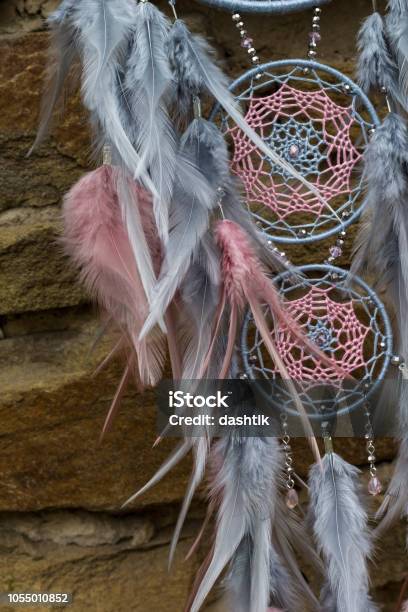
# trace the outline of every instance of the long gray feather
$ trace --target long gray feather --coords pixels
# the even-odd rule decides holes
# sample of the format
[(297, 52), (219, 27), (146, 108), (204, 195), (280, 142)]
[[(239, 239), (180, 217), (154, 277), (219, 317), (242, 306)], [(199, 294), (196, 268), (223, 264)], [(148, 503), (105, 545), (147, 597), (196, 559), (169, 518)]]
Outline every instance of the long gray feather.
[(135, 173), (135, 179), (142, 179), (148, 171), (156, 190), (153, 204), (157, 227), (161, 238), (165, 244), (168, 238), (169, 210), (172, 194), (176, 165), (177, 140), (173, 124), (168, 113), (167, 104), (174, 82), (166, 51), (166, 43), (170, 26), (169, 20), (150, 2), (141, 2), (136, 6), (135, 25), (132, 45), (126, 66), (125, 93), (134, 125), (133, 131), (136, 135), (134, 143), (140, 155), (140, 161)]
[(387, 42), (384, 22), (381, 16), (377, 11), (368, 16), (364, 21), (358, 35), (358, 47), (359, 55), (357, 67), (357, 79), (362, 88), (367, 94), (372, 90), (380, 90), (385, 87), (388, 95), (392, 96), (395, 100), (399, 100), (398, 68), (391, 54)]
[(235, 123), (256, 146), (271, 160), (304, 185), (322, 201), (321, 196), (314, 186), (310, 183), (287, 162), (274, 152), (245, 120), (234, 98), (228, 88), (228, 79), (212, 59), (213, 51), (202, 37), (191, 34), (183, 21), (176, 20), (170, 32), (168, 47), (169, 55), (176, 77), (181, 92), (189, 91), (198, 96), (203, 92), (207, 92), (214, 97)]
[(408, 107), (408, 17), (408, 4), (406, 0), (389, 0), (388, 5), (388, 12), (386, 16), (386, 27), (388, 39), (398, 67), (399, 86), (400, 90), (399, 101), (406, 110)]
[(210, 211), (217, 205), (217, 188), (224, 183), (229, 172), (225, 141), (217, 128), (203, 119), (194, 119), (181, 140), (181, 150), (177, 165), (177, 172), (170, 212), (170, 233), (163, 265), (156, 289), (153, 304), (141, 334), (141, 338), (150, 330), (165, 310), (177, 291), (196, 256), (202, 240), (208, 228)]
[(67, 78), (73, 63), (77, 56), (78, 50), (76, 44), (76, 33), (71, 20), (72, 13), (75, 0), (64, 0), (55, 12), (51, 14), (47, 21), (50, 33), (50, 45), (47, 62), (47, 76), (45, 89), (41, 105), (39, 125), (34, 143), (30, 149), (29, 154), (40, 145), (43, 140), (48, 133), (54, 111), (58, 103), (61, 99), (66, 84)]
[(364, 213), (362, 227), (357, 240), (352, 268), (352, 271), (357, 273), (366, 272), (373, 275), (379, 287), (391, 291), (398, 313), (401, 342), (400, 349), (404, 356), (408, 348), (408, 323), (406, 315), (408, 304), (408, 182), (407, 178), (408, 158), (408, 133), (405, 121), (398, 114), (390, 113), (375, 133), (365, 152), (365, 178), (367, 186), (367, 206)]
[[(325, 582), (323, 586), (321, 591), (320, 604), (320, 608), (321, 612), (341, 612), (341, 609), (338, 607), (336, 599), (331, 590), (329, 582)], [(379, 612), (379, 608), (372, 600), (368, 595), (365, 606), (360, 612)]]
[(190, 612), (197, 612), (223, 570), (238, 550), (243, 540), (249, 537), (252, 543), (250, 554), (250, 573), (248, 590), (250, 602), (249, 612), (265, 612), (269, 602), (269, 570), (271, 555), (271, 533), (274, 516), (275, 499), (278, 474), (281, 464), (279, 442), (274, 438), (243, 437), (235, 431), (216, 443), (213, 452), (213, 465), (214, 479), (212, 489), (212, 497), (219, 500), (216, 532), (212, 559), (197, 591)]
[[(80, 46), (83, 66), (82, 81), (82, 92), (84, 104), (99, 124), (106, 140), (110, 142), (117, 152), (123, 164), (133, 176), (141, 160), (124, 129), (118, 95), (118, 77), (123, 60), (124, 53), (127, 48), (134, 25), (135, 13), (135, 6), (131, 0), (79, 0), (75, 5), (72, 17), (73, 26), (78, 33), (78, 42)], [(150, 192), (155, 194), (155, 188), (148, 176), (143, 175), (143, 179)]]
[[(405, 121), (398, 114), (390, 113), (376, 132), (365, 153), (368, 205), (363, 218), (363, 224), (358, 237), (352, 271), (359, 272), (367, 272), (376, 278), (376, 285), (388, 291), (396, 310), (399, 330), (399, 344), (398, 349), (404, 360), (408, 360), (408, 323), (406, 315), (408, 304), (408, 157), (407, 149), (408, 133)], [(398, 433), (401, 440), (397, 465), (383, 504), (377, 516), (384, 516), (377, 530), (382, 532), (401, 516), (406, 516), (408, 509), (408, 490), (405, 485), (408, 462), (408, 395), (407, 382), (404, 378), (401, 386), (399, 402)]]
[[(392, 478), (385, 495), (384, 500), (377, 513), (376, 517), (382, 519), (376, 529), (376, 533), (380, 534), (388, 529), (398, 520), (408, 517), (408, 488), (407, 484), (408, 464), (408, 431), (405, 426), (404, 434), (400, 439), (399, 453)], [(403, 400), (407, 401), (407, 392)]]
[(371, 551), (371, 544), (367, 528), (367, 515), (361, 500), (358, 479), (359, 470), (346, 462), (338, 455), (329, 451), (322, 459), (322, 465), (315, 464), (310, 471), (310, 510), (315, 538), (319, 549), (323, 554), (327, 568), (327, 580), (339, 611), (360, 612), (367, 609), (369, 577), (368, 576), (367, 561)]
[(299, 556), (312, 566), (317, 573), (322, 574), (323, 566), (320, 558), (313, 548), (310, 537), (306, 530), (306, 527), (295, 512), (289, 512), (283, 498), (279, 497), (276, 504), (273, 537), (274, 546), (277, 554), (276, 567), (271, 564), (271, 584), (275, 586), (273, 596), (273, 601), (276, 606), (295, 610), (303, 607), (306, 601), (313, 610), (318, 609), (318, 600), (300, 570), (298, 560)]

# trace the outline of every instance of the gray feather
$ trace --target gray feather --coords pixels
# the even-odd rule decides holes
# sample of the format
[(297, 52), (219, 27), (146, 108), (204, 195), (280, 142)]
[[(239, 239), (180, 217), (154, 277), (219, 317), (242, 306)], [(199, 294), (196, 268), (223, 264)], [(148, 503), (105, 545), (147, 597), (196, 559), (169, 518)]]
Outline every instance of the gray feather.
[[(136, 171), (140, 158), (124, 129), (118, 95), (118, 76), (134, 25), (135, 7), (131, 0), (81, 0), (76, 3), (72, 18), (73, 25), (78, 34), (78, 42), (80, 46), (83, 66), (82, 81), (82, 92), (84, 104), (98, 123), (104, 135), (104, 140), (110, 142), (119, 155), (122, 163), (133, 175)], [(150, 191), (155, 195), (155, 188), (148, 176), (144, 176), (143, 180)]]
[(183, 281), (190, 266), (196, 257), (202, 240), (209, 226), (209, 214), (217, 203), (217, 188), (222, 185), (229, 173), (227, 152), (223, 137), (215, 127), (203, 119), (197, 119), (192, 122), (181, 141), (181, 151), (177, 164), (177, 174), (170, 211), (170, 235), (162, 268), (155, 293), (153, 306), (141, 333), (141, 337), (149, 331), (165, 310)]
[(298, 560), (299, 556), (315, 569), (320, 575), (323, 571), (323, 566), (320, 558), (315, 551), (305, 525), (301, 523), (299, 516), (294, 512), (289, 512), (282, 497), (278, 497), (276, 505), (273, 538), (274, 546), (278, 555), (276, 568), (271, 566), (271, 583), (276, 585), (273, 600), (276, 605), (291, 610), (301, 609), (307, 601), (312, 610), (318, 609), (318, 602), (315, 595), (300, 570)]
[[(342, 612), (337, 604), (336, 599), (331, 590), (328, 582), (325, 582), (323, 586), (321, 591), (320, 604), (320, 608), (321, 612)], [(372, 600), (370, 596), (368, 596), (365, 603), (363, 609), (362, 607), (361, 612), (379, 612), (379, 608)]]
[(408, 106), (407, 102), (408, 92), (408, 3), (404, 0), (389, 0), (388, 5), (388, 12), (386, 16), (386, 27), (388, 39), (398, 67), (399, 77), (399, 86), (400, 90), (399, 101), (406, 110)]
[(197, 378), (202, 363), (209, 348), (215, 312), (219, 301), (219, 266), (218, 261), (214, 262), (214, 274), (218, 274), (214, 280), (200, 261), (210, 259), (205, 256), (203, 246), (197, 256), (199, 261), (192, 264), (186, 275), (181, 286), (181, 298), (185, 309), (186, 339), (186, 345), (184, 349), (183, 370), (183, 377), (191, 380)]
[(404, 356), (408, 350), (408, 323), (406, 315), (408, 304), (408, 188), (407, 174), (408, 154), (408, 134), (405, 121), (395, 113), (390, 113), (375, 133), (365, 152), (365, 178), (367, 185), (367, 206), (364, 213), (362, 227), (357, 240), (352, 268), (352, 272), (372, 274), (377, 280), (376, 285), (391, 292), (398, 313), (401, 342), (400, 350)]
[[(407, 178), (408, 158), (407, 146), (408, 140), (408, 133), (405, 121), (395, 113), (390, 113), (376, 132), (366, 151), (366, 170), (368, 207), (364, 215), (362, 228), (359, 234), (352, 271), (359, 272), (367, 272), (376, 278), (376, 285), (390, 294), (390, 302), (394, 304), (397, 315), (399, 331), (399, 344), (398, 349), (405, 361), (408, 357), (408, 322), (406, 314), (408, 309), (408, 182)], [(395, 472), (392, 479), (384, 502), (377, 516), (384, 516), (377, 531), (383, 531), (401, 516), (406, 516), (408, 509), (408, 490), (406, 486), (406, 470), (408, 466), (408, 446), (407, 442), (408, 422), (408, 396), (405, 379), (403, 380), (399, 402), (399, 431), (401, 435), (400, 450)]]
[(371, 544), (367, 528), (367, 516), (360, 497), (358, 478), (359, 470), (346, 462), (337, 454), (330, 452), (322, 458), (322, 465), (316, 464), (311, 468), (309, 481), (311, 505), (310, 509), (315, 537), (319, 549), (323, 554), (327, 568), (327, 580), (336, 602), (339, 611), (360, 612), (366, 609), (368, 594), (368, 577), (367, 560), (371, 551)]
[(367, 94), (374, 89), (381, 90), (382, 86), (386, 88), (388, 94), (398, 101), (399, 97), (398, 74), (397, 66), (390, 52), (387, 43), (384, 23), (382, 17), (377, 11), (368, 16), (364, 21), (358, 35), (358, 47), (359, 55), (357, 69), (357, 79), (362, 88)]
[(274, 152), (248, 124), (240, 111), (237, 103), (228, 88), (228, 79), (212, 59), (213, 51), (204, 39), (199, 36), (191, 34), (182, 20), (176, 20), (170, 32), (168, 47), (169, 55), (177, 80), (181, 98), (186, 97), (188, 92), (198, 96), (203, 92), (207, 92), (214, 97), (235, 123), (256, 146), (271, 160), (303, 184), (321, 200), (323, 199), (314, 186), (310, 183), (287, 162)]
[(382, 504), (377, 513), (376, 517), (382, 519), (376, 529), (376, 533), (380, 534), (390, 528), (394, 523), (402, 518), (408, 518), (408, 488), (407, 484), (408, 464), (408, 432), (405, 426), (405, 433), (400, 441), (399, 453), (393, 475)]
[(125, 93), (130, 109), (131, 118), (134, 123), (133, 131), (136, 135), (134, 143), (141, 158), (135, 174), (135, 179), (142, 178), (148, 172), (156, 190), (153, 203), (156, 222), (160, 237), (166, 243), (168, 238), (169, 210), (175, 176), (177, 143), (175, 131), (167, 109), (167, 100), (173, 85), (173, 77), (169, 64), (165, 46), (171, 22), (152, 4), (140, 2), (136, 7), (135, 26), (131, 50), (126, 64)]
[(198, 589), (191, 607), (191, 612), (198, 611), (222, 571), (238, 550), (243, 540), (249, 536), (252, 543), (249, 566), (250, 571), (248, 591), (250, 600), (249, 612), (265, 612), (269, 601), (269, 567), (271, 555), (271, 532), (274, 516), (275, 499), (278, 473), (281, 465), (279, 444), (275, 438), (242, 437), (233, 431), (229, 436), (217, 441), (212, 455), (214, 478), (211, 494), (213, 498), (220, 500), (217, 521), (217, 528), (212, 559)]
[(72, 13), (75, 0), (64, 0), (56, 11), (50, 15), (47, 21), (50, 33), (50, 45), (47, 62), (47, 74), (45, 90), (42, 100), (40, 114), (40, 121), (35, 141), (30, 150), (29, 155), (40, 144), (48, 133), (54, 111), (61, 99), (72, 64), (77, 57), (76, 33), (71, 20)]

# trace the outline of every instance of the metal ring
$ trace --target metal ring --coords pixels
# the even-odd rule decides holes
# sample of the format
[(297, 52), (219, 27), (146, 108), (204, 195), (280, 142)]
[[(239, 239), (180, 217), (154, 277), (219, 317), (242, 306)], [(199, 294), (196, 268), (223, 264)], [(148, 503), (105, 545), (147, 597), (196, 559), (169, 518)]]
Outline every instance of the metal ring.
[[(278, 288), (282, 287), (284, 282), (288, 280), (288, 287), (282, 295), (298, 288), (313, 287), (315, 279), (317, 284), (321, 283), (332, 284), (336, 288), (350, 295), (350, 299), (360, 300), (362, 304), (366, 303), (371, 306), (374, 313), (378, 311), (381, 328), (376, 331), (371, 327), (377, 314), (371, 315), (370, 328), (376, 335), (375, 348), (378, 353), (378, 362), (379, 370), (374, 380), (370, 380), (371, 386), (367, 389), (363, 380), (359, 381), (358, 393), (352, 392), (357, 396), (343, 408), (322, 414), (310, 412), (309, 419), (316, 420), (349, 414), (370, 398), (383, 380), (388, 369), (393, 353), (393, 336), (390, 320), (383, 304), (377, 294), (360, 278), (335, 266), (325, 265), (309, 264), (297, 268), (300, 275), (309, 275), (292, 284), (293, 271), (286, 271), (276, 277), (275, 282)], [(269, 393), (263, 385), (259, 391), (278, 409), (282, 409), (282, 399), (274, 401), (274, 394), (282, 391), (283, 384), (265, 376), (260, 379), (261, 368), (256, 366), (250, 358), (259, 353), (260, 343), (256, 343), (256, 347), (249, 346), (249, 338), (252, 326), (252, 319), (251, 314), (248, 310), (244, 320), (241, 336), (241, 352), (245, 371), (249, 379), (270, 380)], [(286, 408), (285, 412), (298, 417), (298, 412), (291, 408)], [(347, 397), (336, 398), (336, 403), (346, 402)], [(330, 280), (334, 273), (338, 277), (337, 282)], [(372, 370), (377, 363), (372, 360)], [(317, 275), (319, 279), (311, 278), (311, 275)]]
[(315, 8), (329, 4), (332, 0), (199, 0), (199, 2), (208, 6), (232, 12), (253, 13), (265, 13), (281, 15), (305, 10)]
[[(336, 96), (340, 93), (351, 98), (350, 109), (353, 121), (360, 131), (359, 156), (368, 141), (370, 131), (380, 125), (380, 121), (370, 100), (357, 84), (348, 77), (332, 67), (311, 60), (295, 59), (268, 62), (247, 71), (231, 84), (230, 89), (235, 94), (238, 102), (248, 102), (253, 98), (253, 94), (261, 94), (271, 86), (287, 83), (294, 89), (293, 83), (317, 84), (324, 92), (332, 91)], [(251, 211), (260, 228), (276, 243), (289, 244), (304, 244), (326, 239), (342, 231), (358, 219), (365, 204), (363, 193), (363, 177), (359, 176), (353, 189), (348, 193), (344, 191), (339, 201), (336, 201), (335, 215), (328, 210), (324, 215), (316, 214), (313, 221), (300, 221), (295, 224), (278, 217), (272, 221), (266, 218), (267, 207), (262, 204)], [(217, 120), (220, 116), (224, 132), (232, 130), (228, 123), (228, 116), (224, 115), (220, 106), (216, 104), (210, 116), (210, 120)], [(257, 196), (262, 201), (267, 193), (267, 187), (261, 183), (257, 187)], [(309, 139), (301, 141), (305, 149), (305, 164), (307, 168), (309, 149)], [(270, 176), (281, 176), (280, 171), (271, 167)], [(306, 128), (314, 131), (315, 117)], [(293, 119), (294, 127), (299, 126), (303, 129), (303, 123)], [(246, 168), (253, 165), (244, 158), (243, 163)], [(251, 200), (251, 186), (246, 199)], [(355, 146), (355, 142), (350, 139), (350, 146)], [(319, 164), (313, 171), (315, 172), (321, 168)], [(279, 207), (283, 209), (283, 203), (278, 201)], [(262, 75), (262, 79), (256, 80), (258, 75)], [(354, 165), (349, 171), (354, 173)], [(234, 164), (232, 159), (232, 168), (234, 171)], [(236, 174), (240, 176), (238, 167)], [(334, 82), (328, 81), (329, 76)], [(303, 74), (306, 68), (308, 74)], [(319, 153), (323, 160), (324, 155)]]

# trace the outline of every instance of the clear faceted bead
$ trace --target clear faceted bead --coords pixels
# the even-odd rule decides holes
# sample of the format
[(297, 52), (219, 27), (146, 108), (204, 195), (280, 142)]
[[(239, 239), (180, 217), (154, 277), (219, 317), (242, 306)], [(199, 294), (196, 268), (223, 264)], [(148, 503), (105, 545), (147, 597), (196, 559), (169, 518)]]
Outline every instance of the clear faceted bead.
[(377, 476), (373, 476), (369, 481), (368, 486), (368, 491), (370, 495), (375, 496), (379, 495), (380, 494), (382, 490), (382, 486), (381, 482)]
[(298, 495), (295, 489), (291, 489), (287, 492), (286, 497), (286, 504), (289, 509), (293, 509), (298, 505), (299, 501)]

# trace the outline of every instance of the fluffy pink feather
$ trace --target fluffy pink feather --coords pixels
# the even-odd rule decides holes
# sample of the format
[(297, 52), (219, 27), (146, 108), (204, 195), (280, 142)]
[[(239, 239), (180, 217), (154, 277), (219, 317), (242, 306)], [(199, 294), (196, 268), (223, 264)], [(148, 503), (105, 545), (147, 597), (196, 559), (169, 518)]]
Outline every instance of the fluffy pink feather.
[[(148, 312), (148, 305), (129, 241), (123, 225), (116, 187), (116, 182), (119, 178), (118, 171), (108, 165), (103, 165), (98, 169), (84, 176), (70, 191), (65, 197), (63, 207), (64, 232), (63, 241), (66, 249), (80, 269), (82, 281), (108, 314), (130, 341), (137, 354), (140, 379), (145, 384), (154, 385), (160, 377), (164, 359), (163, 339), (157, 334), (150, 335), (149, 341), (138, 341), (139, 333)], [(141, 188), (132, 184), (142, 217), (148, 225), (148, 212), (151, 208), (150, 198)], [(150, 237), (150, 244), (154, 246), (154, 240)]]
[(200, 373), (202, 377), (208, 367), (213, 349), (225, 311), (226, 305), (230, 308), (227, 346), (219, 377), (224, 379), (229, 373), (240, 318), (246, 305), (250, 307), (257, 327), (264, 342), (265, 347), (289, 389), (302, 419), (305, 430), (316, 458), (320, 461), (320, 453), (308, 418), (300, 400), (295, 386), (289, 375), (276, 347), (264, 314), (264, 305), (268, 306), (275, 324), (287, 328), (298, 341), (300, 345), (306, 346), (312, 354), (316, 354), (324, 361), (330, 363), (331, 367), (338, 369), (335, 363), (327, 357), (306, 337), (298, 324), (286, 310), (272, 282), (267, 276), (245, 231), (233, 221), (223, 219), (217, 222), (214, 235), (222, 253), (221, 265), (223, 282), (223, 288), (214, 328), (214, 335)]

